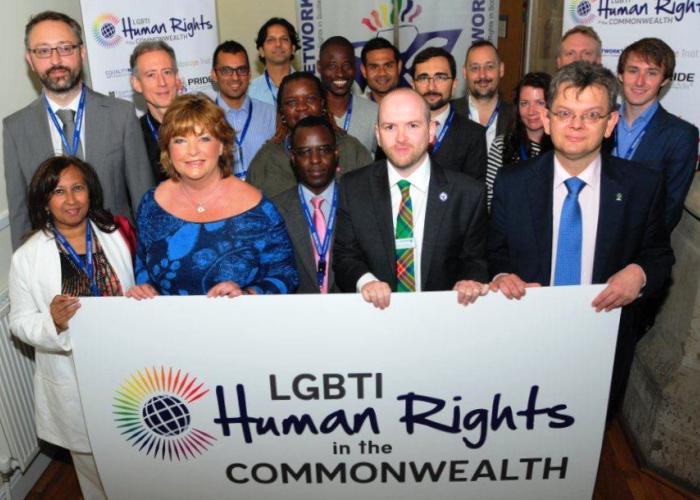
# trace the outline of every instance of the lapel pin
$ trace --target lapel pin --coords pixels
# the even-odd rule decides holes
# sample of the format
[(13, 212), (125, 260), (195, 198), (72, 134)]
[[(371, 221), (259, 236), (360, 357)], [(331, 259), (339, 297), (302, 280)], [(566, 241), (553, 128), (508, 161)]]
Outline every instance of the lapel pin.
[(445, 202), (448, 198), (448, 196), (446, 192), (441, 192), (439, 195), (439, 197), (440, 201)]
[(618, 192), (617, 194), (616, 192), (616, 198), (615, 198), (617, 202), (619, 202), (623, 200), (623, 196), (622, 193)]

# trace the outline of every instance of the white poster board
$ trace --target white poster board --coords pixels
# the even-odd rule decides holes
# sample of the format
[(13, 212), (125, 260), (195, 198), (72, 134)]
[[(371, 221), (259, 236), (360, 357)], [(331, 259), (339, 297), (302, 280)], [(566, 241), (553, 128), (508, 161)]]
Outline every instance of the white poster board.
[(84, 299), (71, 327), (75, 361), (90, 439), (105, 489), (111, 499), (155, 498), (318, 499), (454, 499), (589, 499), (592, 494), (602, 439), (619, 312), (596, 314), (589, 304), (602, 286), (531, 289), (522, 301), (507, 301), (501, 294), (491, 294), (466, 308), (457, 304), (455, 292), (393, 295), (391, 306), (382, 312), (363, 302), (360, 295), (248, 297), (225, 299), (166, 297), (141, 302), (120, 298)]
[[(455, 57), (459, 69), (463, 64), (467, 49), (475, 40), (489, 40), (496, 44), (498, 35), (498, 20), (499, 0), (443, 0), (439, 2), (429, 2), (422, 0), (397, 0), (392, 1), (364, 0), (349, 2), (338, 2), (334, 0), (297, 0), (297, 26), (302, 47), (299, 58), (299, 68), (305, 71), (315, 72), (321, 44), (327, 38), (337, 35), (347, 37), (356, 49), (357, 60), (356, 79), (364, 86), (359, 67), (361, 50), (365, 43), (373, 38), (383, 37), (395, 44), (394, 30), (398, 29), (398, 45), (404, 64), (402, 79), (406, 85), (411, 81), (407, 71), (412, 67), (415, 54), (430, 46), (443, 47)], [(462, 72), (457, 70), (457, 77), (461, 82)]]
[(676, 65), (672, 84), (667, 92), (662, 95), (661, 104), (670, 112), (700, 127), (700, 47), (697, 36), (700, 25), (700, 4), (696, 1), (668, 0), (639, 0), (622, 2), (613, 0), (564, 0), (564, 9), (563, 32), (579, 24), (589, 26), (597, 32), (602, 41), (603, 64), (617, 74), (617, 62), (624, 48), (641, 38), (654, 37), (662, 39), (675, 51)]
[(189, 0), (185, 2), (175, 2), (167, 0), (121, 0), (117, 2), (106, 0), (80, 0), (84, 31), (84, 40), (87, 48), (92, 88), (98, 92), (133, 101), (133, 92), (129, 81), (130, 73), (129, 57), (139, 42), (154, 40), (164, 40), (174, 49), (184, 92), (211, 90), (210, 72), (212, 65), (211, 59), (218, 42), (215, 0)]

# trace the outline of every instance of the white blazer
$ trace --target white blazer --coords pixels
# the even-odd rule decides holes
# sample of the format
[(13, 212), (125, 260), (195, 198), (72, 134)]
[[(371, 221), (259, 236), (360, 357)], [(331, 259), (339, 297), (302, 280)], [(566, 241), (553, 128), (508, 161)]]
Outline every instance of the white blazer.
[[(39, 438), (76, 452), (89, 453), (91, 449), (82, 410), (71, 349), (70, 329), (58, 334), (49, 310), (49, 306), (54, 297), (61, 294), (61, 268), (59, 252), (53, 236), (39, 230), (13, 254), (9, 277), (9, 292), (11, 304), (10, 327), (14, 335), (35, 348), (36, 369), (34, 376), (36, 425)], [(104, 233), (92, 224), (93, 234), (97, 237), (108, 260), (118, 277), (124, 292), (134, 284), (131, 254), (120, 232)]]

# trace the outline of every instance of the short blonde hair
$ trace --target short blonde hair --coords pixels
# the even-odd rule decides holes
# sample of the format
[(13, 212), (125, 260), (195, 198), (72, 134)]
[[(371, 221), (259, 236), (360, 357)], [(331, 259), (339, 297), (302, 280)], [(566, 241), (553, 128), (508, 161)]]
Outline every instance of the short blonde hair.
[(171, 179), (177, 180), (179, 176), (175, 170), (171, 160), (168, 148), (171, 140), (178, 136), (185, 136), (199, 132), (206, 131), (223, 144), (223, 152), (218, 162), (223, 177), (228, 177), (232, 174), (233, 151), (235, 132), (228, 123), (222, 109), (203, 93), (193, 93), (179, 96), (171, 103), (166, 112), (159, 130), (160, 159), (164, 170)]

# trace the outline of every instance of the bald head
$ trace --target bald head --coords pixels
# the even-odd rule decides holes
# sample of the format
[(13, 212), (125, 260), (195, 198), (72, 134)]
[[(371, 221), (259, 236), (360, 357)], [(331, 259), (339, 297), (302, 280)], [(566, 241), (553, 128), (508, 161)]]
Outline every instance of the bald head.
[(383, 98), (380, 104), (377, 128), (377, 138), (390, 163), (400, 175), (407, 177), (417, 169), (427, 157), (429, 143), (433, 140), (435, 133), (435, 122), (430, 121), (430, 109), (425, 100), (415, 90), (404, 88), (392, 90)]

